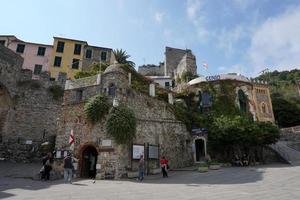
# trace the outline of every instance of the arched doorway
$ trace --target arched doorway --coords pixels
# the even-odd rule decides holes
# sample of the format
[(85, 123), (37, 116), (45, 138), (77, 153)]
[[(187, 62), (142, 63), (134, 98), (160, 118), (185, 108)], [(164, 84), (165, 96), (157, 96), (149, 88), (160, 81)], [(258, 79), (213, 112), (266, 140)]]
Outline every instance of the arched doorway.
[(80, 172), (80, 176), (84, 178), (91, 178), (96, 172), (96, 168), (98, 153), (96, 148), (92, 145), (88, 145), (82, 148), (85, 148), (82, 150), (81, 157), (81, 162), (80, 160), (81, 167)]
[(206, 152), (206, 142), (204, 138), (196, 138), (194, 142), (194, 156), (195, 162), (200, 162), (205, 160)]

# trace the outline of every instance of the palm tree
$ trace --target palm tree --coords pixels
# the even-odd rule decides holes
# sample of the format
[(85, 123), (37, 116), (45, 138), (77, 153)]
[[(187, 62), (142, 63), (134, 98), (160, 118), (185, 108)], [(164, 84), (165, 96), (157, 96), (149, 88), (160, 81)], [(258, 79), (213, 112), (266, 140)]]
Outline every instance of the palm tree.
[(125, 50), (119, 49), (115, 49), (117, 50), (113, 50), (113, 53), (116, 61), (121, 64), (127, 64), (131, 66), (132, 67), (136, 66), (134, 65), (136, 64), (132, 61), (126, 60), (131, 57)]

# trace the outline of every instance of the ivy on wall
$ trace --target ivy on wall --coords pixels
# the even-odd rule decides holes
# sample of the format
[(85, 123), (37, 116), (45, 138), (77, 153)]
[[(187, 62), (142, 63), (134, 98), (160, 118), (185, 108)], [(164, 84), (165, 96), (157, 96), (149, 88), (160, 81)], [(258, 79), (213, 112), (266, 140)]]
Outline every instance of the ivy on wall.
[(89, 121), (93, 124), (94, 124), (102, 119), (109, 111), (110, 106), (108, 102), (107, 97), (100, 95), (96, 95), (88, 100), (85, 104), (84, 107), (84, 112), (88, 121)]
[(137, 121), (136, 123), (136, 118), (133, 111), (127, 107), (123, 105), (120, 106), (112, 109), (112, 110), (109, 114), (106, 126), (106, 129), (107, 133), (113, 137), (117, 144), (127, 144), (131, 142), (135, 137), (136, 133), (136, 127)]

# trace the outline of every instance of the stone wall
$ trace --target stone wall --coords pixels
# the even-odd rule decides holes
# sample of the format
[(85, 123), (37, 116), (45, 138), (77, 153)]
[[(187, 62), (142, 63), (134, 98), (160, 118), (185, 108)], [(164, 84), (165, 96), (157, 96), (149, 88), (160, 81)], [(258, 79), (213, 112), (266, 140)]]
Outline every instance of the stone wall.
[(17, 160), (29, 161), (40, 157), (41, 143), (47, 141), (50, 136), (56, 135), (57, 127), (57, 121), (61, 108), (62, 98), (55, 100), (49, 89), (58, 84), (58, 83), (49, 80), (49, 74), (41, 74), (41, 80), (32, 80), (32, 70), (21, 70), (22, 62), (22, 58), (8, 49), (0, 46), (0, 83), (2, 90), (2, 96), (0, 93), (0, 99), (6, 99), (7, 101), (6, 105), (2, 105), (1, 110), (5, 110), (5, 113), (0, 112), (0, 118), (2, 129), (0, 129), (1, 141), (0, 146), (0, 157)]
[(176, 76), (177, 76), (181, 77), (183, 73), (188, 71), (192, 72), (193, 75), (196, 75), (197, 73), (196, 59), (194, 55), (189, 51), (183, 57), (179, 63), (177, 68), (176, 71)]
[[(101, 166), (101, 174), (111, 174), (116, 178), (123, 176), (129, 170), (137, 171), (138, 161), (131, 159), (131, 150), (129, 145), (117, 145), (107, 133), (105, 128), (107, 118), (102, 119), (102, 121), (94, 125), (90, 124), (85, 117), (83, 109), (85, 100), (94, 95), (99, 94), (108, 94), (107, 92), (109, 85), (114, 84), (116, 87), (116, 98), (118, 98), (120, 104), (124, 104), (134, 111), (137, 121), (137, 135), (133, 142), (135, 144), (151, 144), (160, 146), (160, 155), (165, 155), (170, 161), (170, 165), (175, 168), (180, 167), (187, 166), (192, 163), (192, 152), (191, 137), (184, 124), (176, 120), (169, 105), (164, 102), (140, 93), (130, 88), (128, 82), (126, 74), (119, 71), (119, 69), (110, 67), (103, 75), (101, 79), (101, 84), (96, 86), (81, 88), (82, 92), (81, 100), (76, 102), (72, 101), (77, 89), (65, 91), (63, 110), (60, 117), (59, 131), (57, 136), (56, 145), (57, 149), (69, 149), (68, 140), (72, 128), (75, 136), (75, 154), (79, 161), (79, 170), (82, 164), (82, 153), (85, 147), (90, 145), (97, 149), (98, 153), (98, 162)], [(152, 160), (146, 163), (147, 168), (159, 168), (158, 160)], [(101, 144), (102, 140), (112, 140), (112, 145), (108, 147)], [(113, 98), (109, 98), (111, 106)]]
[(158, 66), (154, 65), (147, 65), (139, 66), (138, 71), (141, 74), (145, 76), (164, 76), (164, 63), (160, 63)]

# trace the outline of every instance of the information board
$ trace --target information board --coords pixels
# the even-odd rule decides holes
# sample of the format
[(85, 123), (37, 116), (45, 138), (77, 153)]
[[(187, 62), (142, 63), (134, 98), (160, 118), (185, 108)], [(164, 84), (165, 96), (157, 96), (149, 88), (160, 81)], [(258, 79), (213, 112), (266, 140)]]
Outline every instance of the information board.
[(154, 145), (149, 145), (148, 150), (148, 158), (151, 159), (159, 159), (159, 147)]
[(140, 159), (141, 155), (145, 156), (144, 155), (144, 145), (133, 145), (132, 148), (132, 159)]

